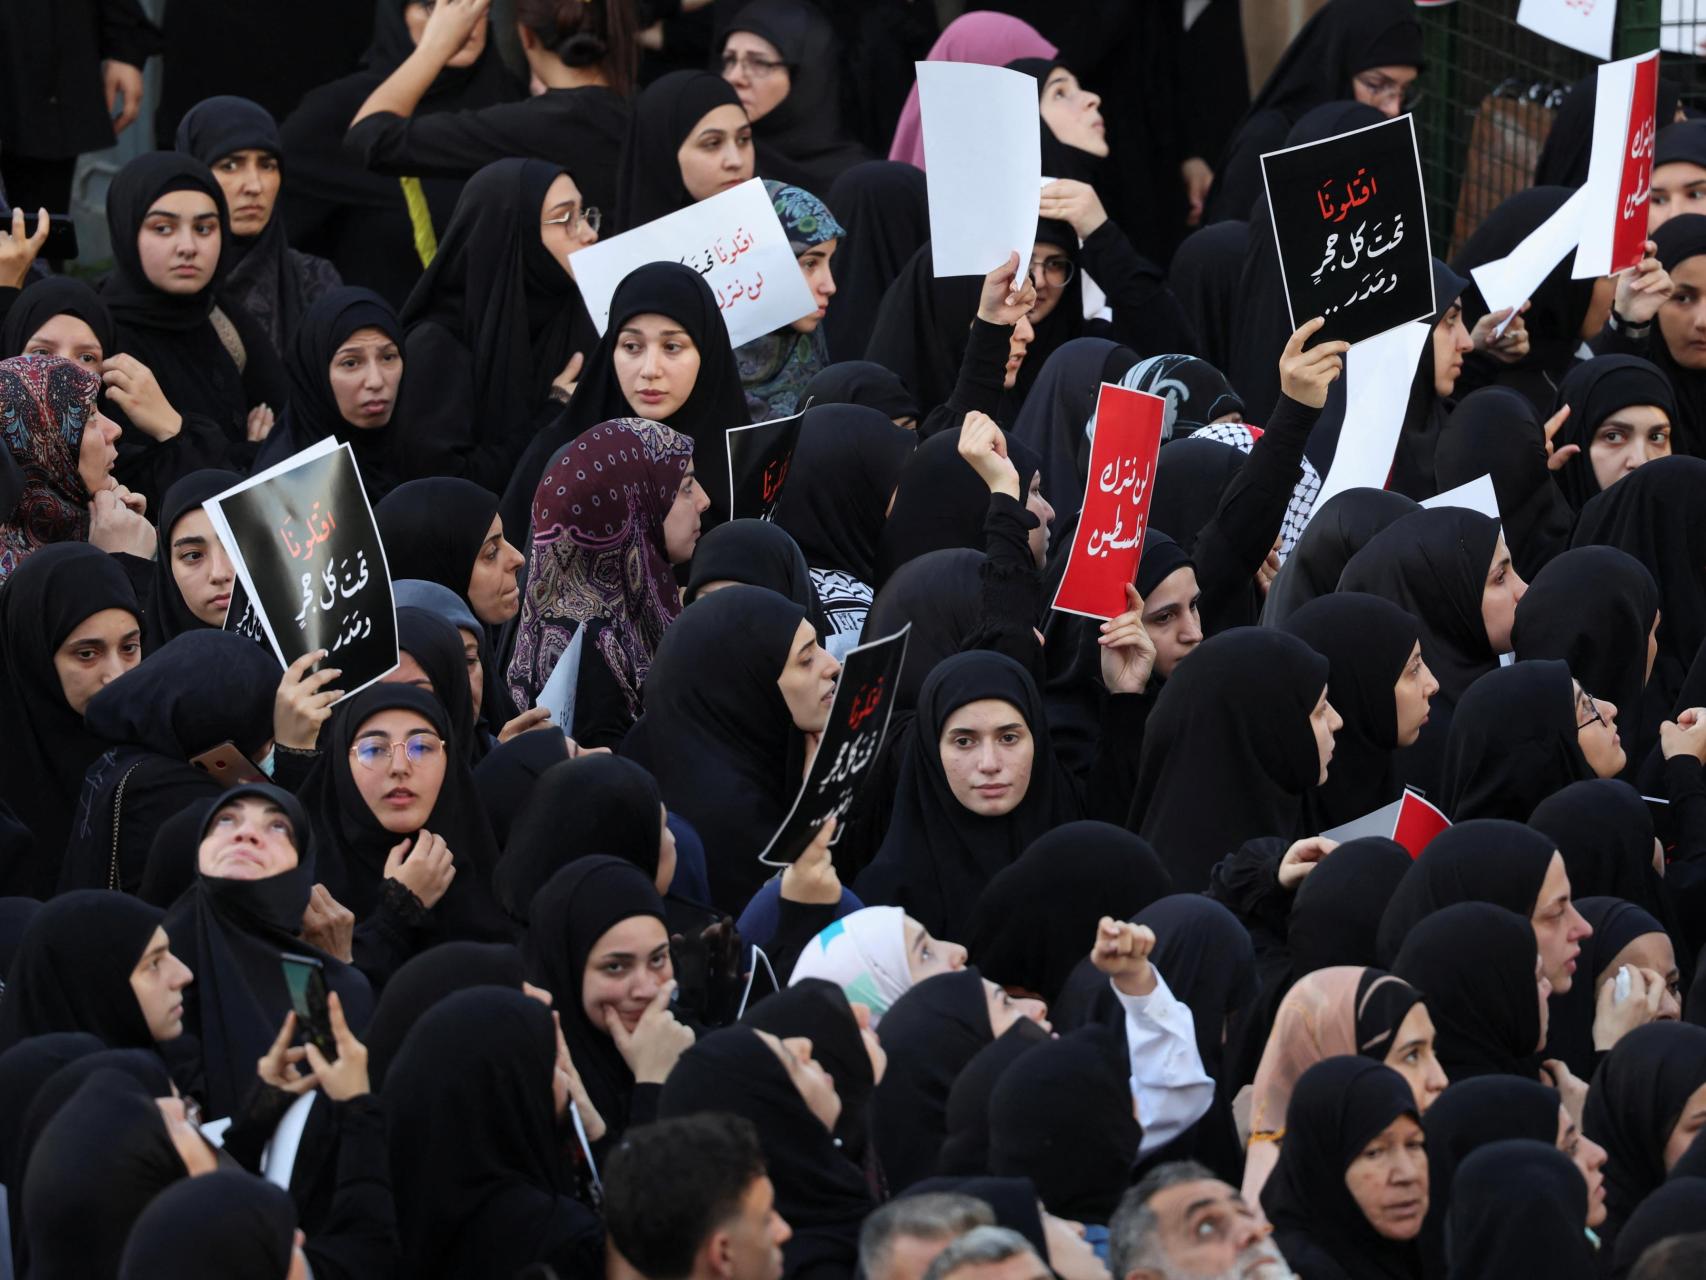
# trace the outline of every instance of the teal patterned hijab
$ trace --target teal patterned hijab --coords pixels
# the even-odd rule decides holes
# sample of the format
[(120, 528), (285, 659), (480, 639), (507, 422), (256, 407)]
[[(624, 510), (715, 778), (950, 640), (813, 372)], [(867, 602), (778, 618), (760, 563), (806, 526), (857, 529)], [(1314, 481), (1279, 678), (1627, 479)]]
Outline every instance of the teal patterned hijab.
[[(828, 364), (827, 344), (821, 326), (812, 333), (801, 333), (787, 326), (752, 341), (735, 350), (742, 385), (754, 422), (789, 416), (799, 410), (805, 388), (813, 376)], [(797, 258), (816, 246), (842, 238), (846, 233), (827, 206), (814, 195), (800, 188), (766, 180), (764, 184)]]

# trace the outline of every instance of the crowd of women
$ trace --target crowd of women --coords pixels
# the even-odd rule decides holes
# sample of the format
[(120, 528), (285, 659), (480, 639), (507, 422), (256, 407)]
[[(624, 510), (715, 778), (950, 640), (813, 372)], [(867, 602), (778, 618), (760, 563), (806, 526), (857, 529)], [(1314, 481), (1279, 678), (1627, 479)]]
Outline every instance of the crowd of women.
[[(1434, 269), (1437, 309), (1403, 415), (1389, 486), (1316, 499), (1346, 421), (1343, 345), (1290, 325), (1257, 157), (1405, 111), (1432, 76), (1412, 0), (1331, 0), (1304, 26), (1242, 116), (1207, 114), (1131, 69), (1237, 5), (1155, 5), (1172, 23), (1016, 3), (954, 19), (928, 56), (1006, 66), (1035, 79), (1046, 176), (1034, 246), (981, 278), (933, 275), (917, 99), (894, 75), (847, 82), (895, 49), (834, 3), (717, 0), (709, 69), (653, 72), (703, 4), (514, 0), (516, 34), (534, 93), (500, 61), (485, 0), (381, 0), (366, 69), (315, 89), (283, 123), (247, 98), (209, 97), (110, 184), (111, 271), (93, 285), (33, 263), (48, 227), (17, 210), (0, 238), (0, 1094), (0, 1274), (36, 1279), (632, 1276), (602, 1217), (658, 1191), (616, 1186), (632, 1136), (677, 1117), (729, 1112), (752, 1123), (770, 1179), (786, 1280), (851, 1278), (867, 1219), (924, 1190), (982, 1198), (1065, 1280), (1169, 1276), (1150, 1190), (1201, 1173), (1259, 1230), (1218, 1273), (1327, 1279), (1659, 1276), (1670, 1238), (1706, 1227), (1706, 665), (1706, 217), (1705, 131), (1661, 88), (1650, 242), (1633, 272), (1575, 282), (1566, 258), (1516, 315), (1487, 309), (1468, 272), (1511, 251), (1585, 178), (1593, 80), (1570, 94), (1534, 177)], [(386, 548), (400, 640), (396, 670), (354, 693), (323, 650), (280, 670), (271, 649), (224, 627), (238, 576), (204, 504), (251, 473), (328, 437), (350, 446)], [(574, 281), (574, 251), (761, 176), (817, 309), (737, 349), (699, 272), (657, 261), (622, 279), (600, 335)], [(1048, 609), (1073, 539), (1104, 382), (1166, 397), (1150, 524), (1122, 612), (1105, 622)], [(760, 860), (817, 752), (845, 654), (909, 627), (889, 728), (851, 807), (780, 874)], [(773, 520), (730, 519), (726, 431), (805, 411)], [(1417, 856), (1384, 836), (1329, 837), (1412, 788), (1452, 820)], [(1501, 518), (1422, 500), (1489, 474)], [(536, 704), (572, 654), (566, 715)]]

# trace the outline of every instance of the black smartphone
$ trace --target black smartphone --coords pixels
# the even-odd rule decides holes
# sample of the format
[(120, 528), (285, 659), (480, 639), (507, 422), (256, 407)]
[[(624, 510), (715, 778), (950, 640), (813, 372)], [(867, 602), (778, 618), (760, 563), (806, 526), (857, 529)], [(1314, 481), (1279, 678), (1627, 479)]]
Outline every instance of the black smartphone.
[(336, 1042), (330, 1025), (326, 987), (322, 963), (317, 959), (281, 953), (280, 962), (293, 1007), (300, 1025), (308, 1038), (328, 1061), (335, 1061), (338, 1056)]

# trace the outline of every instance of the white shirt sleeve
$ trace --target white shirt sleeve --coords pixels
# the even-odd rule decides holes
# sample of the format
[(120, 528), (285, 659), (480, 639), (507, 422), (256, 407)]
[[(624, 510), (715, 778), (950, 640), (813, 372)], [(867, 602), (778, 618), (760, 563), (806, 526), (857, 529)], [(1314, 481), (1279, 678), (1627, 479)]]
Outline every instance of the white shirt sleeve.
[(1216, 1084), (1205, 1072), (1197, 1046), (1192, 1011), (1174, 997), (1158, 969), (1155, 990), (1146, 996), (1129, 996), (1108, 980), (1123, 1009), (1131, 1069), (1130, 1084), (1143, 1134), (1138, 1154), (1148, 1155), (1181, 1135), (1206, 1113), (1213, 1101)]

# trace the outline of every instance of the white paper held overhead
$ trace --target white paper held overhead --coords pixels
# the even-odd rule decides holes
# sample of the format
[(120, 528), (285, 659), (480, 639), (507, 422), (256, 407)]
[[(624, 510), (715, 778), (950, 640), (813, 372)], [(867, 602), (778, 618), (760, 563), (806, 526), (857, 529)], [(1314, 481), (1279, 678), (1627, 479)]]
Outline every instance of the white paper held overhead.
[(936, 276), (987, 275), (1017, 251), (1022, 265), (1028, 261), (1035, 241), (1041, 179), (1040, 132), (1036, 78), (1006, 68), (947, 62), (918, 62), (916, 66), (925, 156), (933, 270)]
[(1346, 489), (1360, 487), (1384, 488), (1389, 474), (1421, 352), (1434, 326), (1419, 321), (1407, 323), (1352, 345), (1345, 357), (1346, 405), (1343, 424), (1332, 464), (1311, 510), (1311, 517), (1333, 496)]

